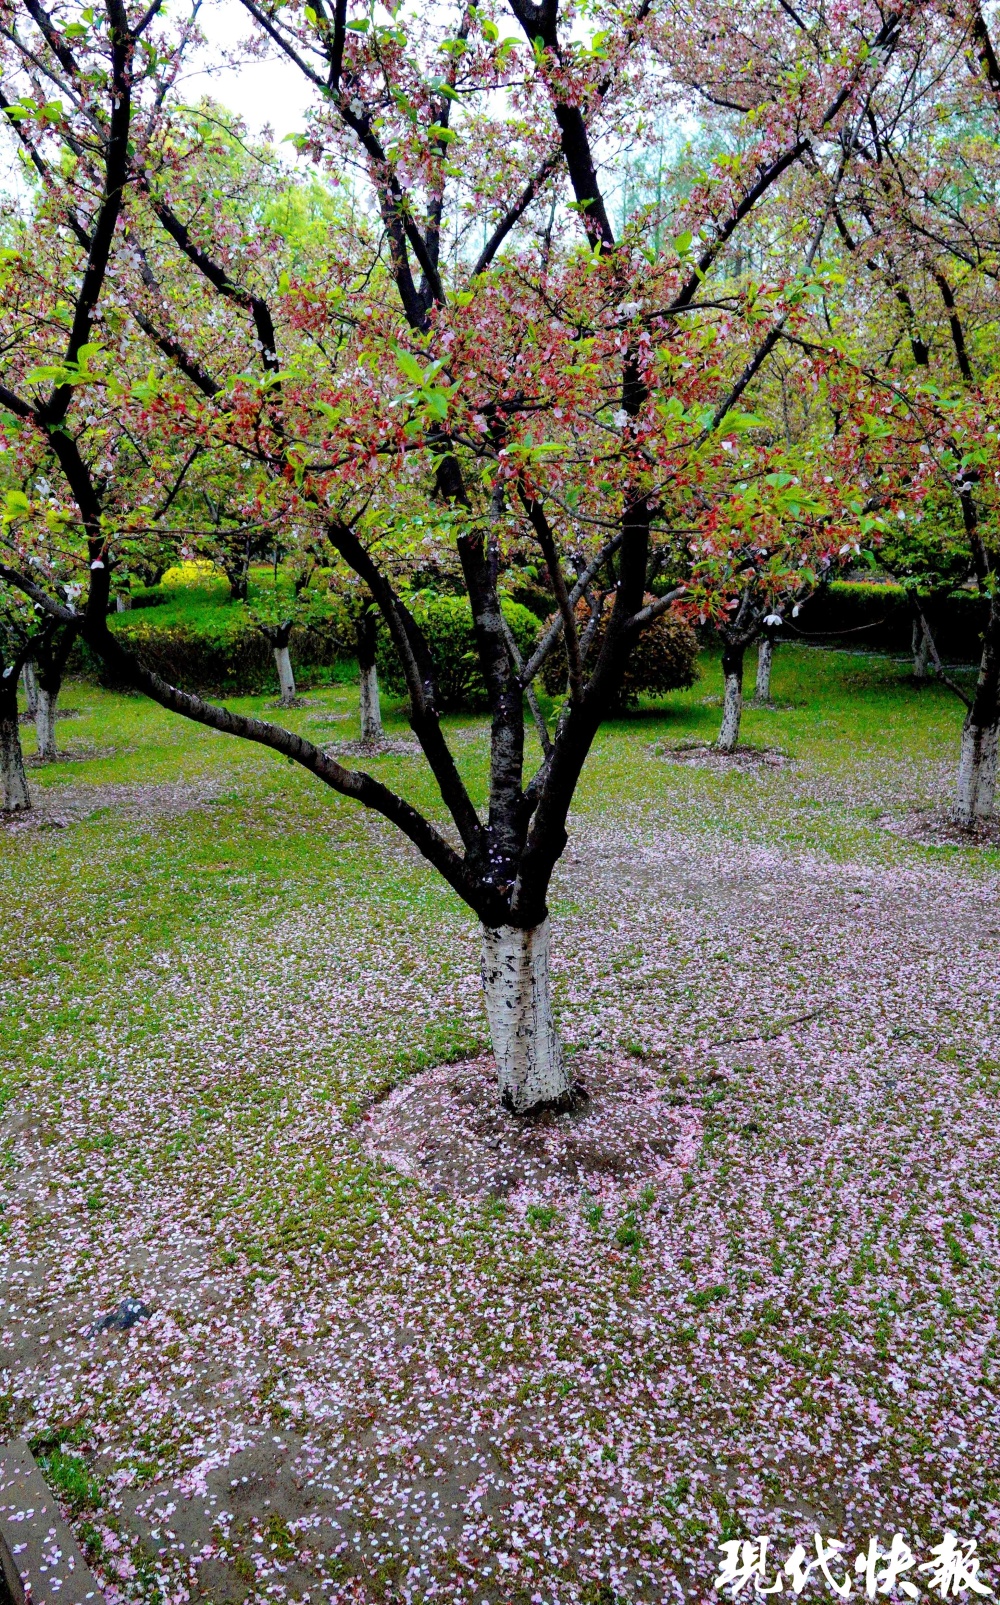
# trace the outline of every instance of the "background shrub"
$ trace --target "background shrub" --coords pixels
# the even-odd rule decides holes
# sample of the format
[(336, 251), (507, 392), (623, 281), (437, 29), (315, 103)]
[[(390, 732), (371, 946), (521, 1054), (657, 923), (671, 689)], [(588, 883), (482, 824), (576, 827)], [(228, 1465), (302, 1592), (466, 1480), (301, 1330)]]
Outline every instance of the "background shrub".
[[(435, 666), (441, 707), (445, 711), (483, 709), (488, 701), (478, 659), (473, 628), (471, 606), (467, 597), (419, 592), (405, 599), (425, 637)], [(380, 682), (390, 694), (404, 695), (406, 690), (401, 664), (384, 624), (380, 624), (376, 662)], [(503, 614), (523, 656), (529, 655), (537, 640), (540, 624), (539, 618), (519, 603), (504, 599), (502, 603)]]
[[(787, 638), (815, 639), (820, 644), (881, 651), (903, 656), (910, 652), (913, 613), (906, 589), (892, 583), (836, 581), (820, 588), (803, 606), (798, 619), (785, 621)], [(922, 607), (943, 661), (977, 662), (989, 607), (988, 601), (972, 591), (937, 592), (922, 597)]]
[[(634, 706), (641, 694), (653, 697), (691, 686), (698, 677), (698, 640), (694, 630), (687, 622), (669, 611), (660, 617), (640, 635), (626, 672), (619, 701), (619, 706)], [(567, 662), (562, 643), (550, 656), (543, 670), (543, 684), (552, 696), (566, 692)], [(593, 663), (603, 641), (611, 611), (608, 604), (588, 653), (588, 665)], [(590, 619), (590, 609), (582, 598), (575, 609), (581, 635)], [(646, 595), (646, 603), (656, 600), (652, 595)]]
[[(167, 572), (159, 587), (133, 589), (132, 609), (109, 616), (110, 627), (149, 669), (183, 689), (207, 695), (262, 695), (278, 687), (272, 648), (257, 628), (246, 604), (232, 601), (226, 579), (191, 563)], [(328, 616), (318, 628), (295, 627), (288, 645), (296, 673), (307, 680), (312, 670), (321, 678), (337, 661), (354, 656), (354, 634), (341, 599), (329, 598)], [(109, 670), (81, 644), (76, 667), (111, 687), (114, 682)]]

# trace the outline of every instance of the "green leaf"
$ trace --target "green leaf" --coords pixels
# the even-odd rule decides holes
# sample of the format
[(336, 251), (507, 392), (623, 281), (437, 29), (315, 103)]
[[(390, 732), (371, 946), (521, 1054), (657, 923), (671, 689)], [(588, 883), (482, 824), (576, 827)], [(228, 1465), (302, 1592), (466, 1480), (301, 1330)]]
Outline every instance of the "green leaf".
[(405, 377), (413, 384), (420, 385), (424, 384), (424, 372), (413, 356), (403, 349), (397, 348), (395, 353), (398, 366)]

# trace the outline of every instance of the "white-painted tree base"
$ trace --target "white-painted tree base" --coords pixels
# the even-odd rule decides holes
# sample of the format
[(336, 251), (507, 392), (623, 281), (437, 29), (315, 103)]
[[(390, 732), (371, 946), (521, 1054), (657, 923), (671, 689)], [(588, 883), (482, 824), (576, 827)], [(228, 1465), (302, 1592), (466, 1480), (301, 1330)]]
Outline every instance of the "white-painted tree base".
[(755, 690), (755, 699), (760, 702), (769, 702), (771, 694), (771, 680), (773, 657), (773, 641), (768, 637), (764, 636), (759, 640)]
[(51, 694), (39, 685), (37, 692), (37, 706), (35, 719), (37, 740), (37, 755), (41, 761), (56, 761), (57, 757), (55, 729), (57, 694)]
[(283, 706), (293, 706), (296, 700), (296, 687), (288, 646), (272, 648), (278, 674), (280, 691), (280, 701)]
[(912, 634), (913, 676), (916, 680), (922, 681), (928, 678), (929, 641), (925, 630), (920, 620), (914, 620)]
[(28, 812), (32, 806), (24, 768), (17, 720), (3, 718), (0, 722), (0, 783), (3, 793), (3, 807), (6, 812)]
[(739, 675), (732, 673), (725, 676), (722, 724), (717, 744), (718, 750), (728, 754), (734, 752), (738, 744), (742, 710), (742, 687)]
[(501, 1102), (514, 1113), (525, 1113), (538, 1106), (564, 1098), (572, 1088), (552, 1014), (549, 962), (550, 926), (548, 917), (530, 931), (508, 925), (495, 929), (482, 927), (482, 980), (493, 1048), (496, 1059)]
[(376, 666), (372, 665), (360, 671), (360, 717), (362, 741), (374, 743), (381, 742), (384, 738), (380, 707), (380, 698)]
[(956, 813), (959, 823), (969, 827), (980, 821), (993, 819), (995, 812), (998, 754), (1000, 739), (1000, 725), (980, 726), (966, 719), (962, 733), (958, 776)]

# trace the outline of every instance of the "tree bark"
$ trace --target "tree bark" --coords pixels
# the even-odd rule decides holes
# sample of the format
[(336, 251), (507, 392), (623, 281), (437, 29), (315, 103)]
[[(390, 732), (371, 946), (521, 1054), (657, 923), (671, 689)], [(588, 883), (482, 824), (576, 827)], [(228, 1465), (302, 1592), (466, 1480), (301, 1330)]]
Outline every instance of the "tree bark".
[(131, 610), (132, 606), (132, 599), (130, 594), (120, 592), (117, 597), (116, 602), (116, 611), (120, 613)]
[(491, 1037), (497, 1066), (500, 1101), (511, 1113), (523, 1113), (567, 1099), (572, 1086), (552, 1014), (549, 962), (550, 926), (547, 914), (540, 924), (529, 930), (507, 925), (494, 929), (482, 927), (482, 980)]
[(998, 751), (1000, 732), (1000, 591), (994, 591), (984, 637), (979, 675), (974, 696), (963, 726), (958, 775), (956, 811), (958, 822), (968, 828), (994, 817), (995, 809)]
[(3, 791), (3, 807), (6, 812), (22, 812), (30, 810), (32, 806), (25, 773), (19, 733), (15, 672), (0, 678), (0, 779)]
[(22, 671), (22, 679), (26, 702), (26, 710), (30, 719), (34, 720), (37, 714), (37, 681), (35, 667), (33, 661), (29, 659), (24, 663)]
[(929, 648), (927, 638), (922, 619), (913, 620), (912, 634), (913, 678), (918, 681), (925, 681), (928, 676), (928, 656)]
[(272, 647), (279, 679), (281, 706), (286, 707), (294, 706), (296, 699), (296, 688), (288, 645), (276, 646)]
[(377, 620), (367, 611), (358, 620), (356, 628), (357, 648), (360, 676), (360, 716), (362, 741), (374, 743), (381, 742), (384, 738), (380, 707), (380, 700), (375, 657), (376, 650)]
[(730, 754), (736, 750), (738, 744), (741, 720), (743, 696), (743, 677), (745, 648), (724, 645), (722, 663), (724, 682), (723, 717), (717, 745), (718, 750)]
[(366, 742), (381, 742), (384, 738), (380, 707), (380, 700), (376, 666), (372, 664), (369, 668), (362, 668), (360, 683), (360, 703), (361, 739)]
[(755, 699), (760, 702), (769, 702), (771, 697), (771, 677), (773, 660), (774, 644), (772, 638), (766, 634), (761, 637), (758, 647), (758, 653), (755, 692)]
[(51, 691), (39, 684), (37, 695), (36, 729), (37, 739), (37, 754), (40, 761), (47, 762), (57, 762), (57, 754), (55, 734), (55, 722), (58, 691)]

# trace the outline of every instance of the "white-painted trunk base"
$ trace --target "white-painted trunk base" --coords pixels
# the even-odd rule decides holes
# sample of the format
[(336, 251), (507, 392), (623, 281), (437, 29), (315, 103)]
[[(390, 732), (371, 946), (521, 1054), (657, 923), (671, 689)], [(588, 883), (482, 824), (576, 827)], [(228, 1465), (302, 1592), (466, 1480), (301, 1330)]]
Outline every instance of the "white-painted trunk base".
[(771, 679), (774, 647), (772, 641), (767, 637), (762, 637), (758, 645), (757, 669), (756, 674), (755, 695), (756, 701), (765, 702), (770, 701), (771, 693)]
[(22, 681), (26, 702), (26, 710), (30, 719), (35, 719), (37, 712), (37, 702), (38, 692), (36, 674), (34, 664), (29, 660), (24, 665), (22, 671)]
[(913, 624), (912, 637), (913, 673), (915, 679), (921, 681), (926, 679), (928, 675), (929, 642), (922, 624), (915, 620)]
[(24, 768), (17, 720), (4, 718), (0, 723), (0, 781), (2, 785), (4, 810), (8, 812), (20, 812), (30, 810), (32, 806)]
[(376, 666), (362, 669), (360, 675), (360, 708), (361, 740), (368, 742), (381, 742), (384, 736), (380, 708), (380, 698)]
[(296, 686), (288, 647), (274, 647), (273, 652), (278, 674), (280, 691), (280, 701), (283, 706), (292, 706), (296, 699)]
[(36, 728), (38, 757), (43, 761), (56, 761), (57, 757), (55, 729), (57, 694), (51, 694), (40, 686), (37, 693)]
[(730, 753), (735, 752), (738, 742), (740, 729), (742, 708), (742, 690), (740, 678), (736, 673), (730, 673), (725, 676), (722, 723), (717, 745), (720, 751)]
[(980, 726), (967, 720), (962, 731), (957, 790), (957, 816), (960, 823), (970, 827), (979, 821), (993, 819), (995, 812), (998, 757), (1000, 741), (1000, 725)]
[(507, 925), (496, 929), (482, 927), (482, 980), (493, 1048), (496, 1059), (501, 1102), (514, 1113), (525, 1113), (538, 1106), (562, 1099), (570, 1092), (571, 1084), (552, 1014), (549, 962), (550, 928), (548, 917), (529, 931)]

